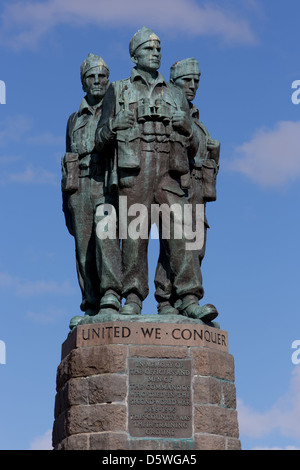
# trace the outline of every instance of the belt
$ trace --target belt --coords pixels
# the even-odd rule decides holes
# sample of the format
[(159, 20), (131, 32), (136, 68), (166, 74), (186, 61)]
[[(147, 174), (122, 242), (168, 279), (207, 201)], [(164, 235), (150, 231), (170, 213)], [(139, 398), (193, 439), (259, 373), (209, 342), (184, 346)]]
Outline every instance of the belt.
[(82, 177), (92, 176), (103, 175), (105, 172), (105, 166), (103, 162), (95, 162), (96, 158), (97, 157), (92, 154), (88, 154), (83, 157), (79, 162), (79, 176)]
[(146, 142), (142, 140), (141, 141), (141, 148), (140, 146), (141, 151), (153, 152), (166, 153), (170, 153), (170, 146), (169, 142), (160, 142), (154, 141), (150, 142)]

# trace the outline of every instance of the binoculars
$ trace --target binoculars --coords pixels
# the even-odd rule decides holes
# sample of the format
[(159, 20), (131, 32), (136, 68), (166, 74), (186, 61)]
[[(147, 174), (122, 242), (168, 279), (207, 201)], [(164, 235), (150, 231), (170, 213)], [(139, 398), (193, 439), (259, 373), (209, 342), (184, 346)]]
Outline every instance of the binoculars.
[(137, 119), (140, 123), (144, 122), (148, 120), (160, 120), (166, 124), (170, 122), (172, 117), (171, 116), (171, 111), (169, 107), (164, 103), (162, 99), (156, 99), (154, 103), (150, 103), (150, 100), (146, 98), (143, 99), (138, 102), (137, 115)]

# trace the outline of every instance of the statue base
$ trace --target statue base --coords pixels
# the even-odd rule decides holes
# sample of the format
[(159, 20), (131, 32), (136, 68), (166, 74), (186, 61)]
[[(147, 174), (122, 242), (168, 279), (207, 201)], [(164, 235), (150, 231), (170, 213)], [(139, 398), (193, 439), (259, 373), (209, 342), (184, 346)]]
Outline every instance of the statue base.
[(153, 315), (141, 315), (138, 322), (126, 319), (79, 325), (70, 334), (62, 346), (62, 359), (57, 371), (57, 391), (55, 403), (55, 419), (53, 429), (53, 446), (55, 450), (198, 450), (240, 450), (234, 378), (234, 358), (228, 351), (228, 334), (223, 330), (179, 316), (170, 322), (162, 321), (157, 314), (154, 322)]

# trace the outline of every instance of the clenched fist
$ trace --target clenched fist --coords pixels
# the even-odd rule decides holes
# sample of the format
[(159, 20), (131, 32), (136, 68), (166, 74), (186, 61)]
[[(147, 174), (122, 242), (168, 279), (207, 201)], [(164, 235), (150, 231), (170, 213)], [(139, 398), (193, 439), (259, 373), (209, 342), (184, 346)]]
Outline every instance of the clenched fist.
[(125, 130), (132, 127), (134, 123), (134, 115), (132, 111), (128, 110), (121, 110), (115, 117), (112, 124), (112, 130), (115, 132), (121, 130)]
[(192, 132), (192, 128), (190, 119), (184, 111), (177, 110), (173, 115), (172, 122), (174, 129), (176, 129), (180, 132), (186, 135), (190, 135)]

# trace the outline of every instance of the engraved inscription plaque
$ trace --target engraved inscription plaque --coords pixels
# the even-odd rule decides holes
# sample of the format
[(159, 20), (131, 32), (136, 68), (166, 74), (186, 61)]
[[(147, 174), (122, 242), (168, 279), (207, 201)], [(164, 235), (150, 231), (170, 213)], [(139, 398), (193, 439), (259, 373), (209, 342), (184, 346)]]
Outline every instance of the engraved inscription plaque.
[(164, 438), (188, 438), (192, 437), (192, 410), (191, 387), (191, 359), (163, 359), (129, 358), (129, 387), (128, 404), (129, 434), (133, 437)]

